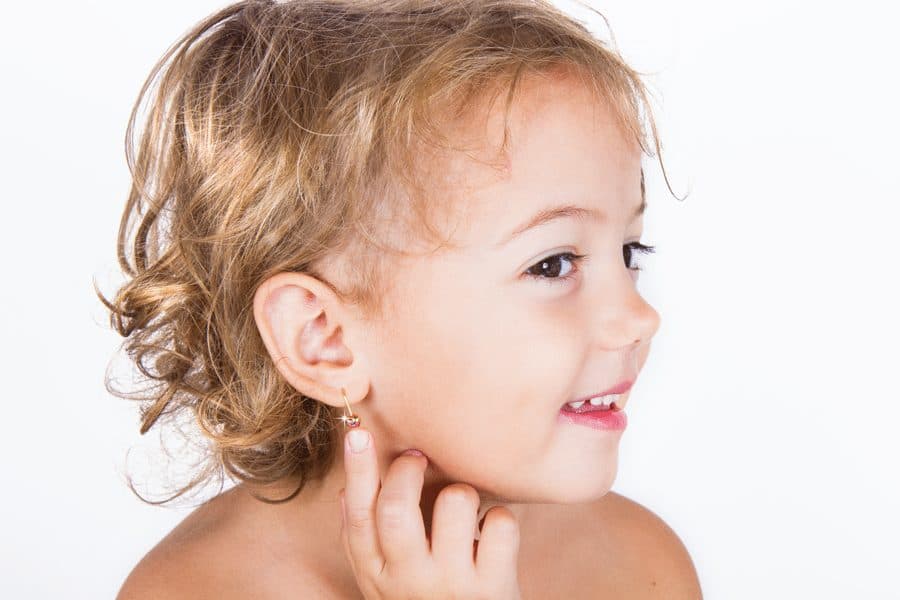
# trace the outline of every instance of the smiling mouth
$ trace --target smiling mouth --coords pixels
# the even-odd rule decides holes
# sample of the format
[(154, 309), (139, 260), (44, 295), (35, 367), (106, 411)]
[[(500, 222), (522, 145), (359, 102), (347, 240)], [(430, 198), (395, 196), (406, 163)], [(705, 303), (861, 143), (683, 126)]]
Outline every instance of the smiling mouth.
[(597, 398), (598, 404), (595, 404), (589, 401), (584, 401), (572, 403), (566, 403), (561, 407), (561, 411), (566, 412), (579, 414), (588, 412), (607, 411), (617, 412), (623, 409), (619, 406), (620, 398), (618, 394)]
[(589, 412), (600, 410), (611, 410), (616, 411), (621, 410), (624, 406), (625, 397), (633, 386), (635, 378), (623, 380), (610, 389), (571, 401), (564, 403), (561, 407), (561, 411), (578, 413)]

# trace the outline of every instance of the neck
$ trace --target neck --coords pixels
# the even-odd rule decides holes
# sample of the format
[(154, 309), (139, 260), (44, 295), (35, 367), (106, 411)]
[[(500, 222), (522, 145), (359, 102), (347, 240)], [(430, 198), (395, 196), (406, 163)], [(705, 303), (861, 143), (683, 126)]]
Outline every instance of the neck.
[[(340, 504), (337, 493), (346, 485), (342, 448), (339, 448), (333, 465), (323, 479), (308, 482), (296, 496), (282, 504), (269, 504), (257, 500), (249, 494), (251, 487), (245, 483), (237, 487), (242, 509), (253, 514), (252, 520), (267, 529), (267, 524), (275, 528), (273, 538), (290, 541), (300, 561), (309, 567), (309, 557), (313, 557), (316, 569), (336, 585), (349, 588), (355, 584), (355, 576), (340, 539)], [(425, 474), (420, 503), (426, 535), (430, 539), (434, 503), (441, 490), (452, 482), (429, 465)], [(528, 504), (506, 502), (479, 492), (481, 497), (473, 540), (478, 538), (478, 525), (489, 509), (495, 506), (506, 506), (516, 517), (521, 528), (528, 513)], [(292, 481), (263, 487), (252, 486), (253, 493), (269, 498), (284, 498), (294, 490), (298, 482)], [(401, 451), (379, 450), (378, 462), (382, 481), (389, 465)]]

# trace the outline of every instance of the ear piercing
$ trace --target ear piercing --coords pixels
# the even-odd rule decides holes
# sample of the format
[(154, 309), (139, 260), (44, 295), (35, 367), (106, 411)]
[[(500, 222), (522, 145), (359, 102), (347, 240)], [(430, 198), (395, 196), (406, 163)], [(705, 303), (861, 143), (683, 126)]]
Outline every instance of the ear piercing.
[(358, 415), (354, 415), (350, 406), (345, 388), (341, 386), (341, 392), (345, 403), (347, 407), (347, 414), (340, 416), (341, 419), (346, 427), (353, 428), (360, 426), (360, 419)]

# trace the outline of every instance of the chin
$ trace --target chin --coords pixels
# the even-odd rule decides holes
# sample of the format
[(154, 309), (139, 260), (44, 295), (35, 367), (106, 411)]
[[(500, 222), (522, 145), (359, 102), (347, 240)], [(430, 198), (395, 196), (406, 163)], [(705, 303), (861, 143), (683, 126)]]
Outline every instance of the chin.
[(561, 504), (574, 504), (592, 502), (598, 500), (610, 492), (617, 475), (617, 468), (614, 463), (610, 468), (599, 471), (574, 471), (560, 475), (556, 485), (547, 492), (550, 498), (546, 501)]

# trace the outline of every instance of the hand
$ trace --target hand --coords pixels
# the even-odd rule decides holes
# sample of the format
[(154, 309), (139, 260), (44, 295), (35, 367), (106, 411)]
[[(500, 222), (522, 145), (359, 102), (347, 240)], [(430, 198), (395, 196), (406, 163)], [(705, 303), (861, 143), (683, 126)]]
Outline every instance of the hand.
[[(454, 483), (442, 489), (434, 503), (430, 544), (426, 535), (420, 503), (427, 458), (421, 455), (404, 454), (393, 460), (381, 484), (373, 437), (367, 430), (357, 428), (349, 430), (344, 440), (346, 487), (339, 492), (342, 508), (341, 540), (361, 592), (367, 600), (395, 599), (521, 600), (517, 577), (517, 562), (519, 546), (519, 525), (513, 513), (504, 506), (493, 507), (486, 514), (478, 543), (473, 539), (480, 499), (476, 490), (468, 484)], [(368, 446), (358, 454), (349, 450), (348, 437), (351, 432), (362, 434), (368, 438)]]

